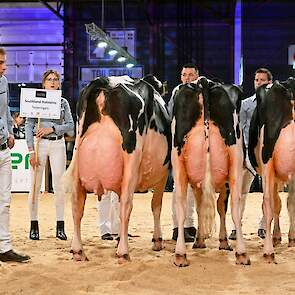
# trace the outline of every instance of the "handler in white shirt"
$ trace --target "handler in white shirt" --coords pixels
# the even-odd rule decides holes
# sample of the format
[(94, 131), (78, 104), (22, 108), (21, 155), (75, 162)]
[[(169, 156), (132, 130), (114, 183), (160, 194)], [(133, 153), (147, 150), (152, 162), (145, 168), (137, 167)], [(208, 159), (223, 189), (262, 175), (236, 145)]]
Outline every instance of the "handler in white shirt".
[[(60, 119), (40, 119), (40, 128), (37, 128), (38, 119), (34, 118), (27, 118), (25, 126), (25, 134), (30, 156), (31, 174), (31, 189), (29, 195), (29, 205), (31, 221), (30, 234), (30, 239), (35, 240), (39, 240), (38, 209), (38, 204), (43, 173), (46, 164), (47, 156), (49, 158), (52, 174), (56, 208), (56, 237), (62, 240), (68, 240), (64, 228), (64, 215), (65, 193), (62, 186), (61, 179), (66, 167), (66, 150), (64, 134), (69, 132), (73, 132), (74, 128), (74, 124), (69, 104), (67, 100), (61, 97), (61, 114)], [(42, 85), (44, 89), (49, 89), (56, 90), (60, 88), (60, 76), (58, 72), (54, 70), (48, 70), (43, 74)], [(35, 194), (35, 203), (32, 202), (32, 195), (34, 184), (34, 173), (36, 173)], [(36, 161), (35, 147), (37, 140), (39, 141), (38, 154), (38, 160)]]

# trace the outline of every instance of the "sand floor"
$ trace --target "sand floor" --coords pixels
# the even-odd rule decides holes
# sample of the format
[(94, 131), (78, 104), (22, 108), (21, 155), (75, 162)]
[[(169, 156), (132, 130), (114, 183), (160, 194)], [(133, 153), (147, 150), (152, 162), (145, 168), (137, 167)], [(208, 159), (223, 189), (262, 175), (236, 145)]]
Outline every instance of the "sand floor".
[[(27, 194), (13, 194), (11, 209), (11, 230), (14, 248), (32, 256), (31, 261), (23, 264), (11, 263), (0, 263), (0, 295), (7, 294), (113, 294), (232, 294), (295, 294), (295, 248), (288, 248), (288, 217), (286, 207), (286, 193), (281, 193), (282, 203), (281, 224), (282, 234), (282, 244), (275, 249), (276, 257), (278, 264), (265, 264), (262, 258), (263, 250), (262, 240), (257, 235), (257, 226), (258, 220), (261, 215), (261, 204), (262, 196), (259, 192), (250, 194), (247, 202), (243, 227), (246, 244), (252, 262), (252, 266), (236, 266), (234, 252), (218, 251), (218, 232), (208, 241), (206, 249), (198, 250), (191, 250), (192, 243), (187, 244), (190, 266), (186, 268), (176, 268), (172, 263), (175, 244), (171, 239), (172, 230), (171, 219), (171, 193), (165, 193), (163, 201), (162, 226), (165, 249), (160, 252), (152, 252), (151, 243), (153, 226), (152, 215), (150, 208), (151, 194), (136, 194), (134, 198), (134, 205), (129, 228), (129, 234), (140, 236), (129, 239), (131, 262), (124, 265), (118, 265), (115, 256), (116, 241), (102, 241), (97, 226), (96, 198), (92, 195), (88, 195), (82, 226), (82, 237), (86, 253), (89, 258), (89, 262), (73, 262), (69, 253), (73, 227), (70, 198), (67, 200), (66, 215), (66, 230), (69, 238), (66, 242), (55, 239), (55, 215), (54, 198), (52, 194), (45, 194), (41, 199), (39, 209), (40, 241), (32, 241), (28, 239), (29, 224), (27, 198)], [(231, 227), (231, 220), (229, 212), (227, 221), (229, 234)]]

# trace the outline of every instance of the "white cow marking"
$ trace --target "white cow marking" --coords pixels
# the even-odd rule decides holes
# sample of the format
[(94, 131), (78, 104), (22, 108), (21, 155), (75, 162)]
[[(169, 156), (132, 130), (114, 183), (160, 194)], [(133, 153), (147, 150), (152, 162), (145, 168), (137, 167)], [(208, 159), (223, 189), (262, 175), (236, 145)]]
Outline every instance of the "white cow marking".
[(133, 131), (133, 121), (131, 116), (129, 113), (129, 117), (130, 127), (128, 131), (129, 132)]

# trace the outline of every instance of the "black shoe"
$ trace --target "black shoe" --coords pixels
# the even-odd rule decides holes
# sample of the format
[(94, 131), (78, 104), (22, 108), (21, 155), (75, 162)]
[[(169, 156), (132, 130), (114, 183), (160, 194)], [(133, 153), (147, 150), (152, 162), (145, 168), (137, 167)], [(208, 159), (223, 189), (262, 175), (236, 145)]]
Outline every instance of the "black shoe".
[(22, 255), (17, 253), (13, 250), (10, 250), (4, 253), (0, 253), (0, 261), (5, 262), (11, 261), (12, 262), (22, 262), (26, 261), (30, 259), (30, 256), (26, 255)]
[(177, 240), (178, 234), (178, 228), (174, 228), (173, 231), (172, 238), (175, 242)]
[(39, 240), (39, 229), (38, 222), (37, 220), (33, 220), (32, 222), (31, 220), (30, 235), (31, 236), (29, 236), (31, 240)]
[(258, 236), (262, 239), (266, 239), (265, 238), (266, 231), (263, 229), (258, 229), (258, 234), (257, 232)]
[(190, 236), (195, 237), (196, 235), (197, 230), (196, 229), (193, 225), (192, 227), (184, 228), (184, 231), (188, 233)]
[(231, 240), (236, 240), (236, 230), (232, 230), (232, 231), (229, 237), (227, 237)]
[[(189, 234), (187, 230), (186, 229), (185, 227), (184, 231), (184, 235), (185, 241), (186, 243), (190, 242), (194, 242), (195, 238)], [(173, 231), (172, 239), (176, 241), (178, 237), (178, 228), (174, 228)]]
[(103, 240), (113, 240), (114, 239), (112, 235), (109, 233), (107, 233), (101, 236), (102, 241)]
[(191, 236), (187, 231), (184, 231), (185, 244), (186, 243), (194, 242), (195, 241), (195, 237)]
[(57, 221), (56, 230), (56, 237), (61, 240), (67, 240), (67, 237), (64, 230), (64, 221)]

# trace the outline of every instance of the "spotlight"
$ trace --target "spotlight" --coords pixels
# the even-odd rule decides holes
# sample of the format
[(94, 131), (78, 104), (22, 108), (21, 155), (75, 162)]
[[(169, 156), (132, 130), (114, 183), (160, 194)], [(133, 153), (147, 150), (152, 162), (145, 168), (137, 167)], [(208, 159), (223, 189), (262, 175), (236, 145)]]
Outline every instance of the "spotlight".
[(117, 50), (113, 49), (112, 49), (108, 51), (108, 54), (111, 56), (113, 56), (117, 54), (119, 52)]
[(102, 48), (106, 48), (108, 46), (107, 42), (103, 41), (100, 41), (97, 45), (97, 47)]
[(116, 60), (119, 62), (124, 62), (126, 59), (126, 57), (121, 56)]
[(134, 64), (133, 63), (130, 63), (126, 64), (127, 69), (128, 68), (130, 68), (134, 67)]

